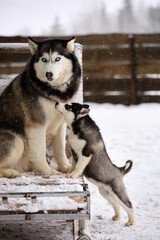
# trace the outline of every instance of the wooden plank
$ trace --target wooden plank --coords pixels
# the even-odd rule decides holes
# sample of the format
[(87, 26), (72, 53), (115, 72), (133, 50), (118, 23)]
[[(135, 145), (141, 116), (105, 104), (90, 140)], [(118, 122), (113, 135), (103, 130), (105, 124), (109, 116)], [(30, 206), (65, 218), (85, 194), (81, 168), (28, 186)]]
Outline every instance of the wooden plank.
[(150, 61), (148, 60), (152, 61), (150, 60), (154, 61), (159, 59), (160, 61), (160, 46), (158, 47), (152, 47), (152, 48), (150, 47), (136, 48), (136, 53), (137, 61), (139, 62)]
[(130, 97), (128, 96), (103, 96), (105, 95), (99, 96), (92, 95), (90, 96), (86, 96), (84, 92), (84, 101), (87, 102), (105, 103), (107, 102), (110, 103), (115, 104), (119, 104), (130, 105)]
[(140, 75), (147, 74), (160, 74), (160, 64), (158, 63), (153, 63), (151, 62), (149, 63), (150, 62), (146, 63), (137, 64), (137, 74), (142, 74)]
[(8, 74), (6, 75), (13, 74), (19, 74), (20, 73), (24, 70), (24, 66), (14, 66), (14, 67), (11, 65), (9, 65), (4, 67), (0, 66), (0, 74)]
[(138, 90), (141, 91), (149, 91), (156, 90), (154, 91), (160, 90), (160, 79), (152, 78), (142, 78), (137, 80), (138, 82), (137, 81), (138, 86)]
[[(127, 43), (128, 39), (128, 34), (90, 34), (88, 35), (77, 35), (76, 38), (76, 42), (79, 42), (80, 44), (87, 45), (92, 45), (99, 44), (97, 45), (108, 44), (122, 44)], [(11, 42), (18, 42), (23, 43), (27, 42), (27, 37), (16, 36), (12, 37), (0, 36), (0, 42), (4, 43)], [(35, 40), (39, 41), (50, 38), (57, 38), (68, 39), (72, 37), (71, 35), (69, 36), (63, 36), (65, 37), (59, 36), (38, 36), (32, 36)]]
[(76, 36), (77, 41), (84, 45), (98, 45), (113, 44), (111, 45), (116, 44), (114, 45), (119, 44), (123, 44), (128, 43), (128, 34), (98, 34), (94, 35), (96, 34), (92, 34), (90, 35)]
[(115, 75), (131, 75), (131, 70), (130, 65), (123, 65), (117, 66), (113, 65), (109, 65), (104, 68), (100, 65), (95, 69), (96, 68), (92, 68), (86, 69), (84, 66), (84, 77), (90, 79), (94, 78), (98, 78), (98, 79), (106, 77), (111, 78)]
[(130, 75), (131, 73), (131, 66), (129, 62), (130, 61), (112, 61), (114, 60), (107, 61), (106, 59), (103, 61), (98, 61), (98, 59), (92, 58), (91, 58), (89, 62), (87, 58), (87, 63), (84, 58), (83, 70), (84, 72), (84, 77), (86, 77), (91, 78), (95, 76), (95, 73), (96, 74), (98, 78), (104, 78), (107, 74), (108, 76), (119, 75)]
[(84, 92), (90, 91), (94, 91), (96, 89), (98, 91), (102, 91), (102, 89), (108, 91), (124, 91), (130, 89), (130, 80), (132, 79), (118, 79), (104, 78), (97, 78), (96, 77), (86, 80), (84, 78)]
[(160, 43), (160, 34), (154, 33), (156, 34), (134, 34), (136, 41), (136, 43), (140, 44), (149, 43)]
[(158, 95), (141, 95), (137, 98), (139, 99), (139, 103), (160, 103), (160, 96)]
[(83, 57), (84, 61), (98, 62), (106, 61), (109, 60), (111, 61), (116, 60), (114, 61), (128, 60), (130, 53), (129, 48), (119, 48), (99, 49), (95, 48), (97, 49), (84, 49), (83, 53)]
[(15, 53), (0, 53), (0, 63), (10, 63), (14, 62), (12, 63), (17, 62), (27, 62), (31, 56), (31, 54), (29, 53), (18, 53), (18, 55), (15, 51)]
[(27, 43), (0, 43), (0, 53), (18, 53), (16, 54), (21, 53), (28, 53), (30, 52), (29, 47)]

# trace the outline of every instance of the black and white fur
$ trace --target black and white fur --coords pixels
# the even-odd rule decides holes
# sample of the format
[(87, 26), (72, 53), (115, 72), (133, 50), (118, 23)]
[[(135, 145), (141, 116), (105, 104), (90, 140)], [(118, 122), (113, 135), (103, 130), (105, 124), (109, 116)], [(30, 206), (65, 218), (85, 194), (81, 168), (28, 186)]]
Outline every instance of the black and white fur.
[(65, 151), (66, 124), (63, 117), (59, 115), (55, 109), (55, 105), (56, 101), (67, 102), (75, 99), (79, 86), (81, 74), (80, 65), (74, 51), (74, 47), (75, 37), (67, 40), (61, 39), (51, 39), (38, 42), (30, 38), (28, 38), (30, 50), (32, 55), (23, 72), (14, 79), (4, 91), (0, 97), (0, 177), (6, 177), (10, 178), (20, 176), (20, 173), (27, 171), (36, 171), (46, 175), (59, 174), (56, 170), (50, 168), (46, 161), (46, 147), (52, 145), (54, 150), (54, 156), (58, 163), (58, 171), (66, 172), (70, 169), (70, 165), (66, 156)]
[(119, 168), (112, 163), (107, 153), (100, 131), (98, 127), (88, 114), (89, 112), (89, 105), (84, 104), (82, 105), (78, 103), (65, 104), (56, 102), (56, 108), (59, 113), (62, 114), (66, 122), (70, 129), (70, 133), (69, 140), (73, 156), (74, 162), (72, 170), (67, 176), (71, 178), (76, 178), (82, 173), (93, 183), (97, 186), (101, 195), (111, 203), (114, 209), (115, 213), (112, 219), (116, 221), (120, 219), (121, 215), (120, 206), (122, 206), (126, 211), (128, 215), (128, 221), (125, 226), (135, 225), (135, 218), (133, 209), (132, 204), (129, 199), (123, 181), (123, 176), (130, 171), (132, 165), (132, 161), (130, 160), (127, 161), (124, 167)]

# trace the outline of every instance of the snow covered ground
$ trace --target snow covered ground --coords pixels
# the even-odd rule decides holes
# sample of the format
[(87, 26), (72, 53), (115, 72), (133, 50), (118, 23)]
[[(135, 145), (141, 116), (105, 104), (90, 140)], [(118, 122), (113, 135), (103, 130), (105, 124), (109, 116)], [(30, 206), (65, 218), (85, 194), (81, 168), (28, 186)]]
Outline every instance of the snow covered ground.
[[(134, 163), (133, 168), (124, 178), (128, 193), (135, 209), (136, 221), (136, 225), (131, 227), (125, 227), (124, 225), (127, 220), (126, 212), (122, 211), (122, 219), (117, 222), (113, 222), (111, 219), (113, 215), (113, 210), (109, 203), (101, 197), (94, 185), (88, 182), (91, 193), (91, 215), (90, 228), (92, 240), (135, 240), (139, 239), (144, 240), (156, 240), (160, 239), (160, 167), (159, 159), (160, 155), (160, 104), (143, 104), (136, 106), (127, 107), (122, 105), (100, 104), (92, 104), (90, 105), (91, 110), (90, 114), (99, 126), (107, 148), (109, 155), (114, 163), (119, 166), (123, 166), (128, 159), (132, 159)], [(32, 223), (18, 223), (19, 225), (7, 223), (1, 223), (0, 228), (0, 239), (4, 240), (21, 239), (50, 239), (54, 240), (65, 239), (67, 240), (72, 239), (66, 233), (65, 238), (61, 238), (58, 231), (56, 237), (49, 238), (53, 222), (42, 221), (40, 224)], [(17, 228), (20, 228), (18, 236), (18, 232)], [(2, 231), (4, 236), (2, 239)], [(12, 238), (14, 234), (15, 231), (15, 236)]]

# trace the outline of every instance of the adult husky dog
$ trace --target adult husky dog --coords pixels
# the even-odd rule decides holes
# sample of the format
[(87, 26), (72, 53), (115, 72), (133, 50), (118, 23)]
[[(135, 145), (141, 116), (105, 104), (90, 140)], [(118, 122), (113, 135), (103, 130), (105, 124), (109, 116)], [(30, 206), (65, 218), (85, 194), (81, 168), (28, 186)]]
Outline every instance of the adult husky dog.
[(27, 171), (37, 171), (43, 174), (48, 175), (57, 174), (58, 171), (51, 169), (46, 162), (46, 144), (53, 143), (54, 155), (58, 163), (58, 170), (64, 172), (68, 171), (70, 165), (65, 154), (65, 144), (66, 124), (62, 116), (59, 115), (55, 109), (55, 101), (69, 102), (75, 97), (79, 86), (81, 71), (79, 63), (74, 53), (74, 45), (75, 37), (68, 40), (56, 39), (47, 40), (38, 42), (29, 37), (29, 45), (32, 56), (22, 73), (13, 80), (5, 90), (0, 97), (0, 177), (15, 177), (20, 176), (20, 172)]
[(128, 215), (128, 221), (125, 226), (129, 226), (135, 224), (135, 220), (134, 213), (132, 206), (127, 194), (123, 181), (123, 176), (130, 171), (132, 165), (132, 161), (128, 160), (124, 167), (119, 168), (112, 163), (108, 155), (100, 132), (98, 127), (88, 114), (89, 112), (89, 105), (84, 104), (82, 105), (77, 103), (67, 104), (59, 103), (57, 102), (55, 107), (63, 116), (71, 130), (69, 140), (71, 147), (74, 160), (73, 168), (71, 172), (72, 173), (68, 173), (68, 177), (74, 178), (78, 177), (84, 170), (84, 175), (93, 183), (98, 186), (99, 191), (101, 195), (111, 203), (115, 211), (115, 215), (112, 219), (116, 221), (121, 218), (120, 206), (122, 206), (126, 211)]

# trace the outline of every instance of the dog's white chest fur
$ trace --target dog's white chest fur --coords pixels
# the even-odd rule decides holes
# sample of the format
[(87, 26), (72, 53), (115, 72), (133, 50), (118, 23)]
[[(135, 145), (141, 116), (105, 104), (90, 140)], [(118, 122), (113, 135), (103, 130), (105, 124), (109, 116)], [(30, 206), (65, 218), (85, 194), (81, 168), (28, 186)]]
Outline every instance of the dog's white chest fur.
[(86, 141), (82, 139), (79, 139), (77, 135), (73, 133), (73, 131), (71, 130), (69, 138), (69, 141), (72, 148), (77, 154), (78, 156), (82, 155), (82, 152), (86, 144)]

